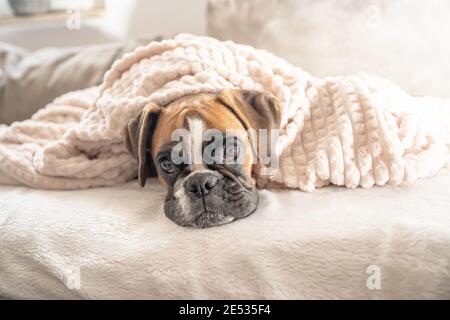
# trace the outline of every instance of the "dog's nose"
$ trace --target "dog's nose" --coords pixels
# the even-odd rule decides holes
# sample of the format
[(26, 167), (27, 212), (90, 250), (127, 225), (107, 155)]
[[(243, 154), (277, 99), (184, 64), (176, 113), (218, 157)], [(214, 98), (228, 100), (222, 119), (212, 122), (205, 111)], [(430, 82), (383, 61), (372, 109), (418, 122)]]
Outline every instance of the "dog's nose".
[(184, 186), (187, 192), (199, 196), (203, 195), (207, 195), (211, 189), (212, 189), (216, 186), (218, 181), (218, 177), (212, 173), (206, 172), (200, 172), (196, 173), (187, 179)]

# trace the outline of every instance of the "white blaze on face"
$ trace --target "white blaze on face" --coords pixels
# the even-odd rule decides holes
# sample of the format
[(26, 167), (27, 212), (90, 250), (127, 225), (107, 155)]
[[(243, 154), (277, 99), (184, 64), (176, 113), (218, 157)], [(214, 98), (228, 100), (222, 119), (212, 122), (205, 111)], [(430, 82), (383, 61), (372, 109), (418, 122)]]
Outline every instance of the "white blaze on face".
[(193, 171), (202, 168), (203, 158), (203, 150), (202, 148), (203, 144), (204, 124), (203, 120), (197, 117), (189, 117), (187, 118), (191, 140), (191, 162), (193, 166)]
[(187, 120), (189, 135), (186, 140), (183, 139), (184, 142), (191, 145), (185, 145), (186, 149), (190, 151), (189, 161), (192, 166), (192, 171), (187, 177), (183, 179), (179, 179), (175, 184), (174, 189), (175, 190), (174, 195), (178, 200), (183, 215), (183, 219), (190, 219), (189, 214), (191, 211), (191, 200), (186, 193), (186, 191), (183, 185), (187, 178), (191, 176), (195, 172), (204, 169), (202, 164), (203, 162), (203, 156), (202, 145), (204, 129), (204, 123), (202, 119), (194, 116), (195, 117), (187, 117)]
[(182, 186), (182, 182), (186, 181), (183, 179), (184, 180), (179, 180), (175, 186), (175, 193), (174, 195), (178, 200), (181, 210), (184, 219), (189, 218), (186, 213), (189, 213), (191, 209), (191, 203), (189, 198), (187, 197), (185, 188)]

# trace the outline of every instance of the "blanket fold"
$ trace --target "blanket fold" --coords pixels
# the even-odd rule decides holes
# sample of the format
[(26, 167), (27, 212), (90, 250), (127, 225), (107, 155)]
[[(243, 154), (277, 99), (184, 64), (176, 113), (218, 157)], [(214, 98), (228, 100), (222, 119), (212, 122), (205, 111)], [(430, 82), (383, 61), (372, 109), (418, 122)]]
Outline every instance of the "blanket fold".
[(0, 171), (6, 177), (0, 181), (12, 180), (32, 187), (51, 189), (73, 189), (115, 185), (136, 177), (137, 164), (124, 145), (124, 128), (131, 117), (150, 101), (163, 106), (181, 96), (201, 92), (218, 92), (227, 88), (239, 88), (269, 92), (279, 99), (282, 110), (282, 123), (276, 150), (280, 157), (280, 167), (270, 176), (265, 178), (270, 182), (307, 191), (329, 184), (343, 185), (349, 187), (410, 183), (419, 178), (433, 175), (450, 162), (450, 100), (412, 97), (386, 80), (364, 74), (344, 77), (317, 78), (265, 51), (227, 41), (223, 42), (211, 38), (181, 34), (172, 39), (152, 42), (117, 60), (106, 74), (101, 86), (65, 94), (39, 111), (29, 120), (14, 123), (9, 126), (0, 126)]

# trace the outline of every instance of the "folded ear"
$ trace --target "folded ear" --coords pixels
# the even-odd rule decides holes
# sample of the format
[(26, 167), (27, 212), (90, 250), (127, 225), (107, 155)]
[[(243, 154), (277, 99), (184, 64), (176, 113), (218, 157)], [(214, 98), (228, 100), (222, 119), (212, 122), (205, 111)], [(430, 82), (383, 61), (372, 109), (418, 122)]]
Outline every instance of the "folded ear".
[(156, 170), (150, 153), (151, 147), (152, 136), (158, 120), (159, 114), (162, 108), (153, 103), (149, 103), (133, 118), (131, 119), (126, 127), (125, 140), (126, 145), (131, 154), (138, 160), (138, 180), (142, 188), (145, 184), (147, 176), (156, 176)]
[(281, 113), (280, 107), (277, 99), (271, 95), (262, 92), (250, 90), (231, 89), (227, 89), (222, 91), (219, 96), (219, 100), (234, 112), (244, 126), (246, 130), (251, 129), (277, 129), (280, 127)]
[(257, 91), (233, 89), (226, 89), (221, 92), (218, 99), (233, 112), (240, 121), (244, 127), (249, 133), (249, 138), (254, 150), (258, 156), (258, 145), (259, 129), (266, 129), (268, 134), (268, 151), (271, 155), (271, 147), (274, 142), (271, 138), (271, 129), (280, 129), (281, 113), (280, 106), (277, 99), (271, 95)]
[[(256, 185), (263, 186), (267, 181), (261, 176), (271, 174), (267, 169), (278, 165), (278, 159), (272, 152), (279, 132), (271, 129), (280, 129), (281, 115), (281, 110), (277, 99), (270, 95), (262, 92), (246, 90), (232, 89), (225, 89), (219, 96), (218, 100), (231, 110), (241, 122), (248, 133), (249, 140), (252, 146), (253, 153), (257, 161), (253, 167), (253, 171), (260, 177)], [(263, 141), (259, 140), (263, 137), (265, 137)], [(265, 130), (265, 135), (261, 129)]]

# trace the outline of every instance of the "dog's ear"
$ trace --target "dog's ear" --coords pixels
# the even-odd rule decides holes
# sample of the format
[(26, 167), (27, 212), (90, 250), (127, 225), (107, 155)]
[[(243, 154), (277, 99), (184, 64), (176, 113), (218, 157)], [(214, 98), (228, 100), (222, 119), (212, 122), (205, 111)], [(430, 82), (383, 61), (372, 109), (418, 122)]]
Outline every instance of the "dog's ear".
[(126, 127), (125, 138), (126, 145), (131, 154), (138, 160), (138, 180), (142, 188), (145, 184), (147, 176), (156, 176), (156, 170), (150, 153), (152, 137), (160, 112), (163, 109), (153, 103), (149, 103), (133, 118), (131, 119)]
[[(278, 100), (274, 97), (265, 93), (256, 91), (233, 89), (227, 89), (222, 91), (218, 98), (220, 102), (230, 109), (240, 121), (247, 132), (253, 151), (257, 161), (253, 167), (253, 170), (259, 178), (256, 182), (258, 186), (264, 186), (267, 182), (264, 176), (270, 173), (267, 166), (278, 165), (278, 158), (272, 153), (279, 132), (272, 129), (279, 129), (281, 120), (281, 110)], [(260, 141), (260, 129), (265, 129), (267, 134), (265, 141)], [(266, 148), (265, 152), (261, 152), (262, 145)]]
[(271, 137), (271, 129), (280, 129), (281, 111), (279, 103), (277, 99), (271, 95), (259, 91), (232, 89), (227, 89), (222, 91), (218, 98), (220, 102), (230, 109), (240, 121), (245, 129), (248, 131), (250, 140), (254, 151), (257, 152), (259, 143), (258, 140), (260, 129), (266, 129), (268, 134), (268, 144), (269, 150), (266, 150), (271, 154), (271, 146), (273, 142)]
[(277, 99), (271, 95), (258, 91), (234, 89), (225, 89), (220, 94), (218, 99), (232, 111), (242, 123), (246, 130), (251, 129), (278, 129), (280, 125), (281, 113), (280, 107)]

